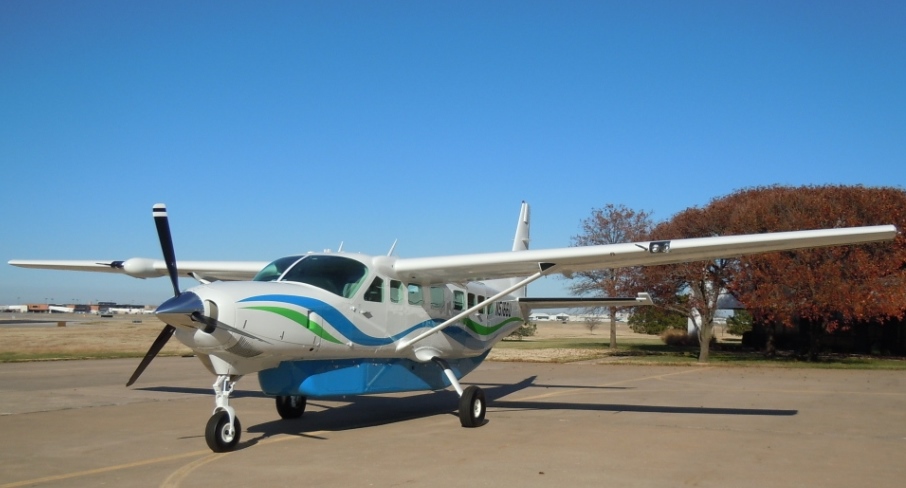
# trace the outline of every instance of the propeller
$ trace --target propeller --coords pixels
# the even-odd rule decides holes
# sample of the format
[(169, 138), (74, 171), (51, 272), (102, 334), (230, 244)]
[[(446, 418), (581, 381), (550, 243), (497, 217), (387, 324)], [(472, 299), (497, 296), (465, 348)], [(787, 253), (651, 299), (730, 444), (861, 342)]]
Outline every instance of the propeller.
[(152, 211), (163, 255), (174, 292), (174, 296), (179, 296), (181, 293), (179, 289), (175, 253), (168, 220), (168, 216), (165, 204), (155, 204)]
[[(174, 248), (168, 220), (167, 210), (165, 204), (154, 204), (153, 209), (153, 215), (164, 259), (173, 289), (175, 295), (166, 301), (158, 307), (155, 313), (166, 325), (155, 340), (125, 386), (132, 385), (166, 344), (176, 329), (175, 325), (198, 328), (209, 334), (220, 328), (239, 335), (266, 342), (262, 339), (221, 322), (215, 318), (204, 315), (204, 306), (199, 296), (192, 292), (180, 292), (178, 282), (178, 273)], [(115, 268), (117, 262), (108, 264)], [(196, 324), (202, 324), (203, 329)]]
[(139, 377), (154, 358), (164, 346), (175, 331), (175, 327), (167, 324), (152, 344), (152, 345), (126, 384), (127, 387), (132, 385)]
[[(180, 297), (181, 293), (178, 284), (178, 275), (174, 247), (170, 230), (167, 211), (165, 204), (154, 204), (152, 212), (165, 262), (174, 292), (174, 297), (167, 301), (164, 305)], [(155, 340), (127, 383), (127, 387), (133, 384), (165, 345), (176, 330), (174, 326), (167, 324)]]

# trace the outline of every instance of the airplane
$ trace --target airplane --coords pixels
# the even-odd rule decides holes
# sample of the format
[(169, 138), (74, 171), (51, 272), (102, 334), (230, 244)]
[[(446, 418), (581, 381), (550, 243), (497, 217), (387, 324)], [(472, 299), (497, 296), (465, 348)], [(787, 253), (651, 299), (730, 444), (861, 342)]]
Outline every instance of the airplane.
[[(307, 399), (453, 388), (459, 396), (458, 414), (462, 427), (478, 427), (485, 423), (486, 399), (480, 386), (463, 387), (459, 381), (482, 363), (496, 344), (522, 325), (533, 309), (576, 307), (652, 305), (651, 296), (600, 298), (527, 298), (526, 286), (544, 276), (594, 269), (660, 265), (794, 249), (890, 241), (898, 234), (893, 225), (668, 240), (536, 250), (529, 250), (529, 204), (521, 203), (512, 251), (428, 257), (403, 258), (389, 254), (376, 256), (345, 252), (307, 253), (282, 257), (271, 262), (176, 261), (166, 205), (154, 204), (152, 211), (164, 259), (134, 258), (122, 261), (56, 261), (12, 260), (7, 263), (18, 267), (120, 273), (139, 278), (169, 276), (174, 296), (160, 305), (154, 314), (166, 324), (126, 384), (130, 387), (173, 335), (192, 350), (214, 377), (215, 408), (205, 427), (205, 441), (214, 452), (234, 451), (240, 439), (241, 423), (229, 400), (239, 378), (256, 372), (262, 392), (275, 398), (277, 414), (285, 420), (303, 416)], [(184, 291), (179, 290), (178, 276), (193, 276), (200, 284)]]

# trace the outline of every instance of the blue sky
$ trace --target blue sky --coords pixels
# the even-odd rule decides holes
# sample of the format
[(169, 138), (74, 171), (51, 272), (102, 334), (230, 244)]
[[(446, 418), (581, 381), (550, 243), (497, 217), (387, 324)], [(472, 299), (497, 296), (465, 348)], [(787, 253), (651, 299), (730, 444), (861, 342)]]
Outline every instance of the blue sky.
[[(0, 303), (115, 300), (154, 303), (168, 298), (170, 287), (163, 279), (143, 281), (121, 276), (18, 269), (4, 264), (9, 259), (119, 259), (160, 256), (151, 215), (153, 203), (168, 203), (178, 259), (269, 260), (286, 254), (329, 248), (384, 254), (398, 237), (397, 255), (408, 257), (508, 250), (521, 200), (532, 203), (532, 248), (566, 247), (592, 209), (613, 203), (652, 212), (658, 221), (741, 188), (770, 184), (848, 184), (904, 186), (906, 177), (906, 3), (895, 1), (593, 1), (185, 2), (0, 0), (0, 164), (3, 168)], [(531, 289), (534, 295), (565, 295), (565, 280), (548, 278)]]

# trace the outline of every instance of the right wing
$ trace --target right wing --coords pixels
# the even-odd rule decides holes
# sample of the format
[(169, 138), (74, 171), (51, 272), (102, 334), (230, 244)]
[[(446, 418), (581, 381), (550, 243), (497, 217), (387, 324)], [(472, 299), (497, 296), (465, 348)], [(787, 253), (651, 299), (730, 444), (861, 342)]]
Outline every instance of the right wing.
[(528, 276), (538, 271), (540, 264), (543, 272), (568, 274), (587, 270), (671, 264), (720, 258), (732, 258), (752, 254), (810, 248), (868, 243), (893, 240), (898, 233), (894, 225), (872, 226), (799, 231), (681, 239), (547, 249), (417, 258), (399, 258), (392, 266), (402, 279), (425, 283), (462, 282)]
[[(10, 260), (8, 264), (24, 268), (116, 273), (123, 274), (138, 278), (150, 278), (167, 276), (168, 272), (164, 261), (159, 259), (139, 258), (132, 258), (124, 261), (46, 260)], [(179, 261), (177, 264), (178, 274), (206, 281), (214, 281), (218, 280), (227, 281), (250, 280), (269, 263), (265, 261)]]

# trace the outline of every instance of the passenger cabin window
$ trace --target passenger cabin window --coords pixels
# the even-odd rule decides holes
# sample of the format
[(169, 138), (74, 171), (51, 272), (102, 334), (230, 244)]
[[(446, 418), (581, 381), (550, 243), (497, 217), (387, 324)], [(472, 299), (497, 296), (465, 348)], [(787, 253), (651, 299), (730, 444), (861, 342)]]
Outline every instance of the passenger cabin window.
[(476, 304), (475, 299), (475, 295), (472, 293), (468, 293), (467, 298), (468, 298), (468, 302), (467, 303), (469, 308), (473, 307)]
[(303, 257), (300, 255), (280, 258), (272, 262), (259, 271), (253, 279), (253, 281), (262, 281), (264, 282), (277, 280), (289, 267)]
[(418, 284), (408, 284), (408, 303), (412, 305), (422, 305), (424, 301), (423, 296), (422, 286)]
[(383, 302), (383, 281), (380, 277), (376, 277), (366, 291), (364, 297), (364, 301), (379, 302)]
[(286, 281), (303, 283), (318, 287), (334, 294), (350, 299), (357, 291), (368, 272), (367, 267), (359, 261), (339, 256), (309, 255), (301, 259), (284, 274), (281, 281)]
[(453, 309), (459, 311), (464, 310), (464, 304), (465, 300), (464, 291), (454, 290), (454, 296)]
[(445, 299), (445, 287), (439, 286), (431, 286), (430, 291), (431, 307), (433, 308), (440, 309), (444, 307)]
[(395, 280), (390, 280), (390, 299), (392, 303), (401, 303), (403, 298), (403, 289), (402, 282)]

